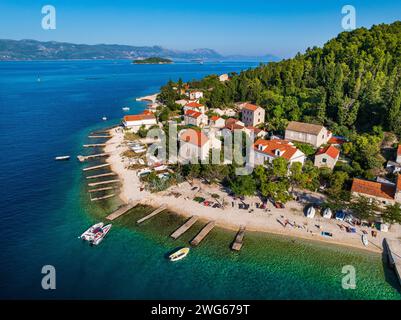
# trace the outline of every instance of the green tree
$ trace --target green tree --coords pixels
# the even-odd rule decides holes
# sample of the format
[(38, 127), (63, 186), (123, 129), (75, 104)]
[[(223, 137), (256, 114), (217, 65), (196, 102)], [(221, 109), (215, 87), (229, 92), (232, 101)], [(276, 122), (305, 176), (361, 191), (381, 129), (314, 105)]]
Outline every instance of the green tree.
[(382, 217), (384, 222), (392, 224), (397, 223), (401, 223), (401, 208), (400, 204), (396, 203), (395, 204), (386, 206), (386, 207), (383, 212)]
[(357, 218), (365, 220), (370, 220), (375, 217), (376, 214), (379, 210), (378, 202), (376, 200), (363, 196), (358, 196), (350, 202), (350, 208), (353, 213)]

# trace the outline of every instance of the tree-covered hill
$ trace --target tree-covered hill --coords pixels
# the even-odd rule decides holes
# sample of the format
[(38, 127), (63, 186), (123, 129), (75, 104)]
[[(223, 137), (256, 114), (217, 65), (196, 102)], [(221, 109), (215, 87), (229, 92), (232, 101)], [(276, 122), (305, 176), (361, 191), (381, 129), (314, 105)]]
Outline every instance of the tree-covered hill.
[(271, 63), (234, 75), (230, 81), (222, 83), (213, 75), (200, 81), (191, 83), (191, 87), (198, 87), (211, 90), (207, 91), (206, 100), (210, 107), (219, 107), (238, 101), (252, 101), (266, 108), (268, 124), (272, 129), (282, 129), (288, 120), (298, 120), (328, 125), (337, 134), (347, 134), (351, 130), (371, 131), (374, 125), (401, 135), (401, 22), (396, 22), (390, 25), (385, 24), (374, 26), (370, 29), (362, 28), (349, 32), (344, 32), (325, 44), (323, 48), (310, 48), (303, 54), (299, 54), (291, 59)]

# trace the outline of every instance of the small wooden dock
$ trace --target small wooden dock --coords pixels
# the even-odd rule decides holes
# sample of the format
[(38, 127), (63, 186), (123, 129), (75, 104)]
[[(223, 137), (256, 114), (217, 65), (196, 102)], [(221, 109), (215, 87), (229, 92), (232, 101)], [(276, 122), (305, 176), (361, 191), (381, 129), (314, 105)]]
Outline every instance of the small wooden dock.
[(112, 221), (116, 219), (124, 214), (135, 207), (138, 203), (139, 202), (134, 202), (134, 203), (123, 206), (119, 208), (112, 213), (106, 217), (106, 219)]
[(85, 144), (82, 146), (86, 148), (97, 147), (104, 147), (107, 145), (104, 143), (101, 143), (97, 144)]
[(136, 221), (138, 222), (135, 223), (140, 224), (149, 219), (153, 217), (158, 214), (167, 209), (167, 206), (163, 205), (146, 216)]
[(110, 164), (106, 163), (108, 164), (103, 164), (90, 167), (87, 167), (82, 169), (83, 171), (87, 171), (99, 169), (104, 168), (110, 166)]
[(181, 226), (175, 231), (171, 234), (171, 236), (173, 239), (177, 239), (191, 227), (195, 224), (198, 219), (198, 216), (193, 216), (188, 220)]
[(109, 153), (101, 153), (99, 154), (90, 155), (84, 156), (82, 155), (78, 155), (77, 158), (80, 162), (85, 162), (83, 161), (94, 159), (96, 158), (109, 156)]
[(244, 234), (245, 236), (245, 226), (240, 226), (239, 230), (238, 231), (235, 239), (233, 243), (232, 244), (231, 249), (236, 251), (240, 251), (241, 247), (242, 249)]
[(120, 180), (118, 179), (113, 179), (115, 180), (99, 181), (101, 182), (88, 183), (88, 186), (91, 187), (97, 186), (100, 185), (111, 184), (120, 182)]
[(89, 193), (91, 193), (105, 191), (117, 189), (119, 188), (115, 186), (110, 186), (112, 187), (106, 187), (95, 189), (88, 190)]
[(211, 221), (207, 223), (197, 235), (193, 239), (190, 243), (192, 246), (196, 246), (200, 244), (200, 243), (209, 233), (214, 227), (215, 225), (215, 221)]
[(88, 138), (95, 139), (108, 138), (106, 139), (113, 137), (110, 135), (89, 135)]
[(383, 246), (384, 250), (386, 250), (390, 267), (394, 269), (399, 281), (399, 282), (401, 286), (401, 241), (399, 240), (392, 240), (385, 238), (383, 242)]
[(89, 200), (94, 201), (104, 200), (115, 196), (114, 192), (113, 194), (106, 195), (101, 197), (92, 198)]
[(86, 179), (95, 179), (103, 177), (112, 176), (118, 175), (117, 174), (113, 172), (108, 172), (110, 173), (99, 174), (97, 175), (87, 176)]

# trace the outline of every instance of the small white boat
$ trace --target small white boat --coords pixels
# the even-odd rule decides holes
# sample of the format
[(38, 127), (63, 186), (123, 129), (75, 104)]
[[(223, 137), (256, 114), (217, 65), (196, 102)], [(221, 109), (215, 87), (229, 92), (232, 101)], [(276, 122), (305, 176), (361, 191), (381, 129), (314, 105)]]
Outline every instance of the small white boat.
[(102, 117), (102, 120), (105, 121), (107, 120), (107, 117), (103, 116), (105, 117)]
[(364, 246), (368, 246), (369, 243), (368, 240), (367, 236), (364, 234), (362, 236), (362, 241), (364, 245)]
[(169, 168), (165, 165), (162, 165), (154, 167), (154, 170), (157, 171), (164, 171), (168, 169)]
[(93, 236), (89, 241), (91, 245), (98, 245), (104, 238), (110, 230), (112, 226), (112, 224), (108, 224), (108, 225), (98, 229), (96, 233), (93, 233)]
[(70, 156), (59, 156), (55, 157), (55, 160), (58, 161), (65, 160), (69, 160), (70, 158)]
[(137, 154), (143, 153), (146, 152), (146, 149), (144, 148), (140, 149), (134, 149), (133, 151)]
[(131, 109), (128, 107), (123, 107), (122, 110), (124, 111), (128, 111)]
[(312, 206), (309, 208), (308, 208), (306, 216), (308, 218), (313, 219), (315, 215), (316, 211), (314, 207)]
[(322, 217), (323, 215), (323, 218), (327, 219), (331, 219), (332, 215), (332, 212), (330, 208), (326, 208), (323, 212)]
[(89, 241), (93, 236), (93, 232), (103, 227), (103, 222), (101, 222), (93, 225), (89, 228), (80, 236), (78, 238)]
[(182, 248), (175, 252), (170, 255), (169, 256), (169, 260), (172, 261), (177, 261), (182, 259), (187, 256), (190, 250), (189, 248)]

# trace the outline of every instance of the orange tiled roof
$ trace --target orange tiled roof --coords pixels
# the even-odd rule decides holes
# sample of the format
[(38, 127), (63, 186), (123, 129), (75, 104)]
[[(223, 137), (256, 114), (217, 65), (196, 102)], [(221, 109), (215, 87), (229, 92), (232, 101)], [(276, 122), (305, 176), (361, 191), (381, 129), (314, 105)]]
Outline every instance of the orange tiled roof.
[(192, 110), (188, 110), (185, 112), (185, 116), (191, 117), (193, 118), (197, 118), (202, 115), (202, 113)]
[(198, 108), (203, 106), (202, 104), (195, 102), (190, 102), (185, 105), (187, 107), (191, 107)]
[(397, 151), (397, 155), (401, 155), (401, 143), (398, 147)]
[(138, 121), (150, 119), (155, 119), (155, 116), (152, 114), (147, 114), (143, 113), (143, 114), (132, 115), (128, 115), (124, 116), (124, 121)]
[(198, 130), (190, 129), (186, 129), (185, 131), (180, 134), (180, 140), (189, 143), (196, 145), (201, 148), (208, 140), (208, 138), (202, 131)]
[(390, 199), (394, 199), (395, 191), (395, 187), (392, 185), (371, 181), (354, 178), (352, 183), (351, 192), (355, 192), (367, 195), (375, 196), (381, 198)]
[(243, 106), (243, 109), (248, 109), (246, 110), (254, 111), (258, 109), (260, 107), (253, 104), (247, 103)]
[[(276, 156), (275, 151), (279, 150), (283, 153), (281, 157), (286, 158), (284, 159), (290, 160), (295, 153), (296, 153), (298, 149), (289, 143), (289, 141), (276, 139), (272, 140), (268, 140), (260, 139), (254, 143), (254, 150), (267, 154), (274, 157)], [(261, 146), (266, 147), (262, 150), (259, 150), (258, 147)]]
[(218, 116), (212, 116), (210, 119), (210, 120), (215, 121), (219, 120), (221, 118)]
[(316, 155), (326, 154), (332, 158), (335, 159), (339, 156), (340, 152), (337, 148), (331, 145), (328, 146), (324, 148), (322, 148), (317, 151)]
[(346, 142), (346, 140), (342, 138), (336, 137), (331, 137), (328, 142), (328, 144), (336, 144), (340, 145)]
[(400, 192), (401, 190), (401, 174), (400, 174), (397, 176), (396, 187), (397, 192)]

